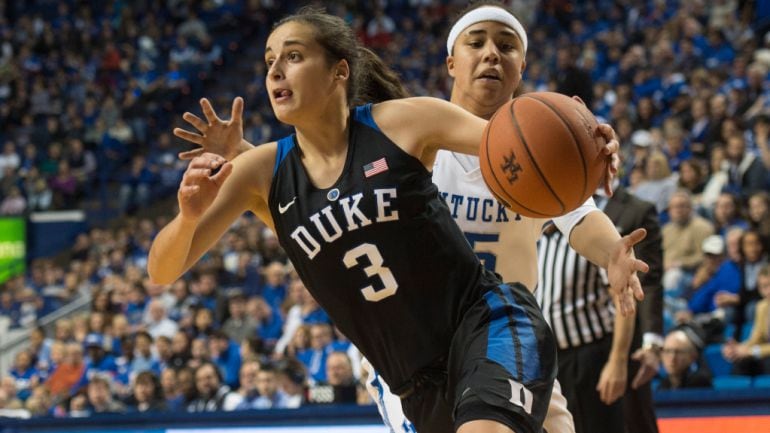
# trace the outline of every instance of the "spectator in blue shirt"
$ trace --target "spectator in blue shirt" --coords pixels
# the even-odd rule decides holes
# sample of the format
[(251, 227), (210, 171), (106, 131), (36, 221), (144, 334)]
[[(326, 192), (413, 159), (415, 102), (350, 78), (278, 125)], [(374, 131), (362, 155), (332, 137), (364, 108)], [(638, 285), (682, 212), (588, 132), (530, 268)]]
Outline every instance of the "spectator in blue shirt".
[(83, 376), (75, 387), (75, 389), (79, 389), (88, 383), (93, 376), (101, 373), (113, 378), (118, 374), (118, 368), (115, 359), (112, 355), (107, 354), (104, 348), (104, 338), (102, 334), (92, 333), (86, 336), (84, 343), (87, 354), (85, 369)]
[(220, 331), (216, 331), (209, 337), (209, 349), (212, 360), (219, 369), (222, 374), (222, 378), (224, 383), (234, 389), (238, 386), (238, 377), (241, 366), (241, 362), (240, 349), (237, 343), (229, 339), (226, 333)]
[(18, 398), (24, 401), (31, 395), (32, 390), (40, 381), (39, 373), (35, 368), (32, 361), (32, 355), (26, 350), (22, 350), (16, 354), (14, 364), (9, 373), (15, 380), (17, 393)]
[(264, 364), (257, 374), (256, 385), (259, 395), (252, 404), (252, 408), (257, 409), (277, 409), (290, 408), (291, 403), (289, 397), (278, 387), (279, 383), (275, 367), (269, 364)]
[(704, 240), (702, 248), (708, 264), (717, 270), (716, 272), (701, 285), (695, 288), (695, 291), (688, 303), (689, 310), (695, 314), (712, 313), (717, 307), (715, 300), (716, 295), (722, 292), (726, 292), (736, 294), (739, 292), (741, 284), (741, 272), (738, 264), (730, 260), (724, 260), (724, 242), (720, 235), (711, 235)]

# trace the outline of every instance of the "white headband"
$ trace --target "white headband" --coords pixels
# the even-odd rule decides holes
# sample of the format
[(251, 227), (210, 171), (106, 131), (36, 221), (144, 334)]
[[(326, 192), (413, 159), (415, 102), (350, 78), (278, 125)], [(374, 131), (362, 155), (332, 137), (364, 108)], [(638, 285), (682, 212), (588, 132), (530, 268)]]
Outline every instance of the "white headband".
[(452, 28), (447, 39), (447, 49), (448, 55), (452, 55), (453, 47), (456, 40), (463, 30), (477, 23), (485, 21), (492, 21), (501, 23), (511, 27), (518, 36), (522, 42), (523, 50), (523, 54), (526, 54), (528, 42), (526, 33), (522, 25), (516, 17), (502, 8), (493, 6), (484, 6), (473, 10), (464, 15)]

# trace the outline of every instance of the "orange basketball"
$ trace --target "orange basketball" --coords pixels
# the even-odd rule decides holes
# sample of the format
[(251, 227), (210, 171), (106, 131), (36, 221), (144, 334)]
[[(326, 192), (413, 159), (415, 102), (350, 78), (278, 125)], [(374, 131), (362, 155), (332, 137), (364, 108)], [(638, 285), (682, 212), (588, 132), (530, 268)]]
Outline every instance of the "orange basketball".
[(485, 130), (479, 153), (481, 171), (486, 184), (495, 196), (510, 209), (524, 216), (538, 218), (548, 218), (563, 215), (578, 207), (594, 192), (604, 178), (607, 167), (608, 157), (601, 152), (605, 141), (598, 132), (598, 123), (592, 113), (581, 103), (565, 95), (549, 92), (536, 92), (522, 95), (505, 104), (492, 117)]

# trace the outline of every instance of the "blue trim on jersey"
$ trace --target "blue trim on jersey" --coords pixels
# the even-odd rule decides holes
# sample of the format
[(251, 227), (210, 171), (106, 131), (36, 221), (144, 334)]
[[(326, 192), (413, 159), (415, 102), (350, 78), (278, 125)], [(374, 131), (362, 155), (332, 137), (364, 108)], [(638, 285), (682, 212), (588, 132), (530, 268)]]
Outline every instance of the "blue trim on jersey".
[[(518, 360), (516, 355), (520, 354), (523, 359), (526, 355), (539, 353), (533, 325), (525, 310), (516, 300), (509, 285), (501, 284), (499, 288), (503, 294), (504, 300), (494, 291), (488, 291), (484, 297), (490, 309), (491, 318), (489, 326), (487, 353), (488, 358), (504, 367), (516, 380), (524, 384), (541, 377), (539, 357)], [(514, 331), (521, 346), (517, 353), (514, 341), (514, 335)], [(520, 375), (517, 365), (521, 365), (523, 370)], [(511, 329), (511, 319), (514, 323), (515, 329)]]
[(382, 417), (384, 422), (386, 426), (390, 429), (391, 433), (395, 433), (390, 421), (387, 410), (384, 400), (384, 389), (380, 380), (379, 374), (375, 371), (373, 371), (373, 378), (370, 383), (377, 391), (378, 395), (378, 404), (382, 411)]
[(379, 132), (382, 132), (378, 126), (373, 119), (371, 111), (372, 105), (373, 104), (369, 103), (361, 106), (355, 107), (353, 114), (353, 119), (366, 125)]
[(273, 175), (277, 173), (278, 168), (288, 154), (294, 147), (294, 134), (283, 138), (277, 141), (277, 151), (276, 158)]

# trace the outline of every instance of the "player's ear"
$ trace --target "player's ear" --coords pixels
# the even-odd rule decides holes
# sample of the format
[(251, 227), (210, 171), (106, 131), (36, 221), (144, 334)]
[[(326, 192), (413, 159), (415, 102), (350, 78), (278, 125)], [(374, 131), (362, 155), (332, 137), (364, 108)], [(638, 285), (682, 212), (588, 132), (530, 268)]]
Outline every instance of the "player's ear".
[(520, 75), (524, 75), (523, 74), (525, 70), (527, 65), (526, 60), (522, 60), (520, 71)]
[(454, 59), (452, 55), (448, 56), (447, 56), (446, 60), (445, 60), (447, 68), (448, 73), (450, 77), (455, 78), (454, 63)]
[(344, 79), (348, 79), (350, 75), (350, 69), (347, 60), (341, 59), (337, 64), (335, 68), (335, 79), (338, 80)]

